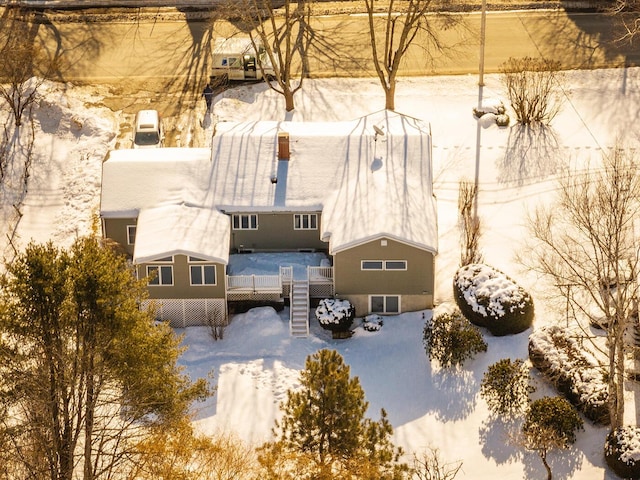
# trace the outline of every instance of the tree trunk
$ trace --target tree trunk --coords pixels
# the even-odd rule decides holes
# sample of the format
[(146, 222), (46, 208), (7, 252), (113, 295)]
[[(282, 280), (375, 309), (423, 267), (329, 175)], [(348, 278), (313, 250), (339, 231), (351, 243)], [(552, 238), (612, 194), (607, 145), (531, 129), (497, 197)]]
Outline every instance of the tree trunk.
[(393, 111), (395, 110), (395, 89), (396, 85), (394, 79), (385, 89), (385, 109)]
[(286, 112), (290, 112), (294, 110), (294, 98), (293, 93), (289, 88), (284, 89), (285, 106)]
[(552, 472), (550, 466), (547, 461), (546, 455), (546, 451), (542, 452), (540, 452), (540, 456), (547, 472), (547, 480), (552, 480)]

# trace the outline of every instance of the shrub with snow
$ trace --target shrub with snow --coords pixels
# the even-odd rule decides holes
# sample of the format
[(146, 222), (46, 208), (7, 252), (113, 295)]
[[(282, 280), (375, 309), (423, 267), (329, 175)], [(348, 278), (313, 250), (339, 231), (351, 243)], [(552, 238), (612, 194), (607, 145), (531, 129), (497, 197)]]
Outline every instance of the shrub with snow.
[(568, 335), (566, 329), (553, 325), (538, 329), (530, 335), (528, 349), (531, 362), (570, 402), (590, 420), (598, 424), (607, 425), (610, 421), (608, 406), (608, 385), (605, 379), (604, 373), (596, 359), (589, 355), (582, 345), (575, 338)]
[(453, 287), (455, 300), (462, 313), (475, 325), (487, 328), (493, 335), (500, 336), (519, 333), (530, 327), (533, 321), (534, 311), (533, 301), (528, 293), (505, 274), (491, 267), (481, 264), (471, 264), (462, 267), (457, 271), (454, 277)]
[(348, 300), (332, 299), (322, 299), (319, 303), (315, 311), (315, 315), (322, 327), (327, 330), (334, 332), (343, 332), (348, 330), (351, 326), (355, 317), (355, 308)]
[(371, 314), (364, 317), (362, 325), (363, 329), (370, 332), (374, 332), (378, 331), (382, 328), (383, 324), (383, 317), (377, 314)]
[(634, 479), (640, 478), (640, 427), (626, 426), (617, 428), (608, 434), (605, 443), (605, 459), (610, 468), (620, 477)]

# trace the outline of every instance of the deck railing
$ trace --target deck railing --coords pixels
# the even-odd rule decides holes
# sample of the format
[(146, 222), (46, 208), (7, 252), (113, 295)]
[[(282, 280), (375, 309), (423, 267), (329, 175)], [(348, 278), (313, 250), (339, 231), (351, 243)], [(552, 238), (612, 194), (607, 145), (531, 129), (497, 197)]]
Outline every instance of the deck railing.
[(333, 281), (333, 267), (315, 266), (308, 266), (307, 269), (308, 279), (310, 283), (319, 282), (329, 282)]
[[(269, 293), (269, 294), (278, 293), (288, 297), (290, 294), (291, 284), (293, 280), (293, 268), (289, 266), (280, 267), (279, 275), (227, 275), (227, 291), (236, 294)], [(321, 267), (309, 266), (307, 269), (307, 278), (310, 285), (318, 284), (324, 285), (333, 283), (333, 267)]]
[(234, 275), (230, 276), (227, 276), (227, 290), (241, 290), (257, 292), (272, 291), (280, 292), (282, 289), (281, 277), (278, 275)]

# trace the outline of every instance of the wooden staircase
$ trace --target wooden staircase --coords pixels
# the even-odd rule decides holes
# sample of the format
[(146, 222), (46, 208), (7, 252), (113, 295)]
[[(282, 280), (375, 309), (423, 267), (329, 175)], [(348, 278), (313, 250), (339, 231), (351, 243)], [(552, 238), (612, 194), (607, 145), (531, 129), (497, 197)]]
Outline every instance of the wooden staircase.
[(290, 335), (297, 337), (307, 337), (309, 334), (309, 284), (308, 280), (297, 280), (293, 279), (292, 284), (290, 298)]

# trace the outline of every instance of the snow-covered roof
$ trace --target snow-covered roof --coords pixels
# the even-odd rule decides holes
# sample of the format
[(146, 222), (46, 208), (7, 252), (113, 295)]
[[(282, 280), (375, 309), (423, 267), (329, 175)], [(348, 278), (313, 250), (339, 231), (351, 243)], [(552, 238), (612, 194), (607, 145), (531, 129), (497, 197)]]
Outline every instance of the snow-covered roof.
[(106, 218), (136, 217), (141, 209), (185, 203), (193, 205), (202, 205), (207, 190), (211, 163), (211, 150), (204, 148), (159, 148), (155, 149), (124, 149), (111, 151), (103, 164), (101, 200), (101, 215)]
[(224, 264), (228, 264), (229, 254), (229, 245), (230, 223), (228, 217), (215, 209), (195, 207), (180, 205), (170, 205), (141, 210), (138, 218), (133, 260), (136, 264), (143, 263), (178, 254), (188, 255)]
[[(112, 152), (103, 167), (103, 189), (101, 210), (103, 217), (124, 217), (147, 208), (185, 203), (189, 205), (229, 212), (290, 211), (323, 211), (322, 237), (331, 237), (332, 252), (383, 235), (432, 251), (437, 251), (436, 212), (432, 191), (431, 140), (428, 125), (416, 119), (385, 110), (352, 121), (336, 122), (291, 122), (259, 121), (235, 123), (220, 122), (217, 126), (211, 149), (184, 149), (124, 150)], [(290, 160), (278, 160), (278, 133), (288, 133)]]

